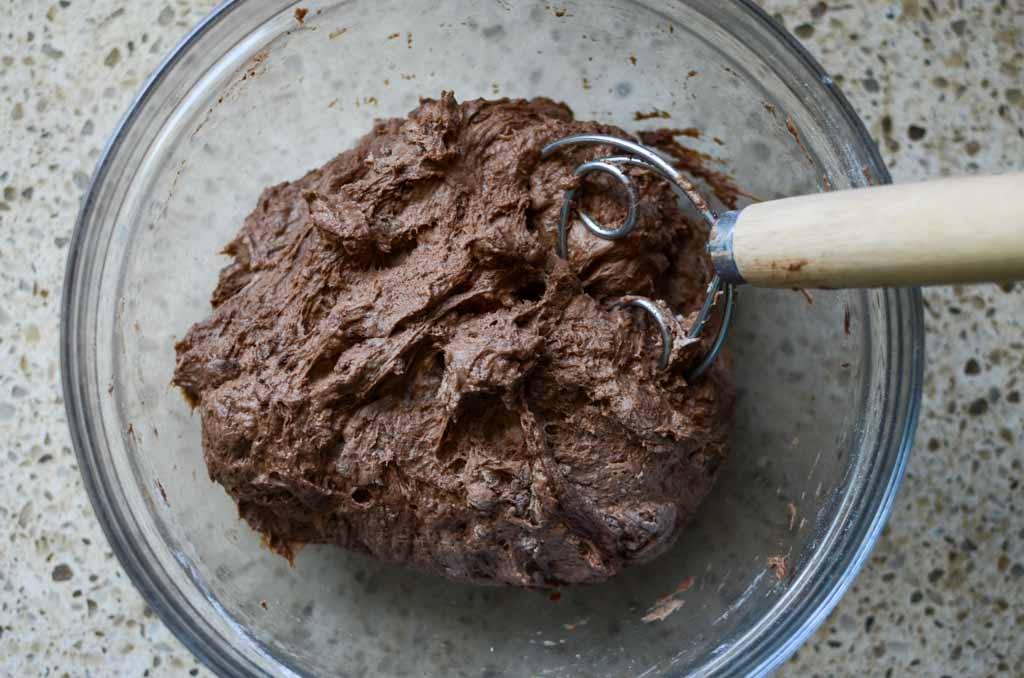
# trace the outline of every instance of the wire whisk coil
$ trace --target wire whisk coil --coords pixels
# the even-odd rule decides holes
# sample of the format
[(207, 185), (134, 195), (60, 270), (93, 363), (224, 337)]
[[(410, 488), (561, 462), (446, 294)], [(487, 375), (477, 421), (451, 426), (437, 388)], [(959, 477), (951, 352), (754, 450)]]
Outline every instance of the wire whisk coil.
[[(596, 145), (609, 146), (625, 154), (599, 158), (582, 163), (573, 173), (579, 179), (593, 173), (608, 174), (624, 188), (627, 198), (627, 215), (622, 224), (614, 228), (607, 228), (581, 209), (577, 208), (578, 215), (586, 230), (597, 237), (607, 240), (617, 240), (627, 237), (636, 226), (639, 197), (632, 180), (623, 168), (634, 167), (653, 172), (668, 182), (677, 195), (688, 200), (711, 228), (717, 222), (717, 216), (695, 186), (655, 151), (639, 144), (613, 136), (588, 134), (568, 137), (556, 141), (542, 148), (542, 157), (546, 158), (561, 149), (575, 145)], [(702, 375), (710, 366), (721, 351), (731, 323), (734, 310), (734, 286), (725, 282), (716, 274), (708, 285), (706, 296), (696, 319), (686, 333), (686, 339), (695, 340), (701, 337), (719, 295), (724, 294), (724, 306), (718, 332), (710, 349), (698, 365), (685, 376), (691, 381)], [(675, 338), (672, 326), (666, 319), (660, 307), (652, 300), (640, 297), (628, 302), (623, 306), (639, 308), (652, 318), (660, 331), (662, 346), (657, 368), (663, 369), (668, 366)], [(557, 254), (564, 259), (568, 257), (568, 234), (577, 191), (574, 187), (564, 193), (557, 232)]]

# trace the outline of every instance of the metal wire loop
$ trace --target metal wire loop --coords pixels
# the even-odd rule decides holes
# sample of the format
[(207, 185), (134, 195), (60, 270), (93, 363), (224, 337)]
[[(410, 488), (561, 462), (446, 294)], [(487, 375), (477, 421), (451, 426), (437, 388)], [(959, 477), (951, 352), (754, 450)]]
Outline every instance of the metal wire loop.
[[(577, 144), (610, 146), (631, 155), (605, 157), (585, 162), (575, 169), (574, 176), (582, 178), (591, 173), (600, 172), (612, 176), (625, 188), (627, 195), (627, 217), (619, 227), (608, 229), (580, 209), (579, 216), (586, 229), (597, 237), (608, 240), (625, 238), (635, 227), (639, 199), (631, 178), (619, 166), (631, 166), (651, 171), (668, 181), (677, 195), (688, 200), (710, 227), (714, 227), (717, 217), (705, 199), (692, 184), (655, 151), (630, 141), (605, 135), (579, 135), (561, 139), (544, 147), (541, 154), (544, 158), (565, 147)], [(735, 291), (733, 285), (726, 283), (716, 274), (708, 286), (705, 299), (695, 321), (687, 331), (686, 338), (692, 340), (700, 338), (720, 295), (724, 295), (724, 306), (718, 331), (710, 349), (698, 365), (685, 376), (691, 381), (699, 377), (709, 368), (721, 351), (730, 328), (734, 310)], [(662, 345), (657, 368), (665, 369), (668, 365), (674, 343), (672, 327), (657, 304), (645, 297), (629, 301), (625, 306), (640, 308), (652, 317), (659, 329)], [(557, 235), (557, 249), (560, 257), (568, 259), (568, 229), (577, 189), (570, 189), (565, 192), (560, 213)]]
[[(628, 235), (635, 227), (639, 200), (631, 178), (611, 162), (614, 158), (586, 162), (577, 167), (573, 174), (577, 177), (582, 178), (591, 173), (600, 172), (611, 175), (626, 189), (628, 203), (626, 219), (622, 225), (613, 229), (604, 228), (588, 214), (580, 210), (579, 215), (588, 231), (603, 239), (610, 240), (620, 239)], [(569, 189), (565, 194), (558, 227), (558, 253), (563, 259), (568, 257), (568, 225), (576, 192), (576, 189)]]
[(658, 327), (661, 337), (661, 352), (658, 364), (658, 369), (665, 369), (668, 365), (674, 342), (674, 335), (671, 327), (664, 317), (659, 307), (652, 301), (646, 298), (639, 298), (630, 301), (624, 306), (629, 307), (640, 308), (652, 317)]

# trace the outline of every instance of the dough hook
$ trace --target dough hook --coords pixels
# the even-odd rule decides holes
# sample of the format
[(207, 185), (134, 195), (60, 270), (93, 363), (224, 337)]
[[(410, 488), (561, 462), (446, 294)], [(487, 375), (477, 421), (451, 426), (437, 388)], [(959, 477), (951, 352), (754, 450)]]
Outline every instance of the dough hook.
[[(686, 339), (699, 339), (720, 294), (725, 297), (722, 319), (711, 349), (687, 376), (691, 381), (704, 373), (720, 353), (734, 315), (735, 287), (744, 283), (760, 287), (829, 289), (1011, 281), (1024, 278), (1024, 173), (937, 180), (915, 184), (878, 186), (767, 201), (717, 215), (694, 185), (653, 149), (613, 136), (588, 134), (562, 138), (542, 148), (543, 158), (571, 145), (595, 145), (611, 147), (626, 154), (586, 161), (573, 171), (578, 179), (592, 173), (608, 174), (626, 189), (627, 216), (620, 226), (609, 229), (578, 208), (579, 217), (587, 231), (600, 238), (613, 241), (627, 237), (635, 227), (639, 196), (624, 166), (649, 170), (669, 182), (675, 192), (687, 199), (710, 227), (708, 250), (715, 272), (699, 314), (686, 333)], [(624, 305), (643, 309), (658, 325), (663, 342), (658, 368), (667, 367), (675, 337), (659, 306), (648, 298), (637, 298)], [(568, 231), (578, 188), (565, 191), (557, 232), (557, 250), (560, 257), (568, 258)]]
[[(631, 155), (604, 157), (578, 165), (573, 174), (579, 178), (597, 172), (609, 174), (625, 188), (628, 198), (627, 215), (622, 225), (612, 229), (605, 228), (584, 212), (580, 211), (579, 216), (585, 228), (597, 237), (608, 240), (617, 240), (627, 237), (635, 226), (639, 198), (631, 179), (620, 167), (625, 166), (639, 167), (655, 173), (670, 183), (676, 193), (686, 198), (712, 228), (718, 218), (704, 198), (688, 180), (657, 153), (651, 149), (631, 141), (606, 135), (579, 135), (561, 139), (542, 148), (542, 157), (547, 157), (561, 149), (573, 145), (595, 145), (610, 146)], [(725, 299), (721, 323), (711, 348), (698, 365), (687, 374), (688, 380), (696, 379), (708, 369), (721, 350), (728, 333), (734, 309), (734, 286), (726, 283), (716, 274), (708, 285), (706, 296), (696, 320), (687, 331), (686, 338), (692, 340), (700, 338), (720, 293), (724, 293)], [(668, 364), (674, 340), (673, 330), (656, 303), (647, 298), (636, 298), (624, 306), (639, 308), (650, 315), (659, 328), (662, 342), (658, 368), (663, 370)], [(557, 232), (557, 250), (560, 257), (568, 258), (568, 231), (578, 188), (565, 191)]]

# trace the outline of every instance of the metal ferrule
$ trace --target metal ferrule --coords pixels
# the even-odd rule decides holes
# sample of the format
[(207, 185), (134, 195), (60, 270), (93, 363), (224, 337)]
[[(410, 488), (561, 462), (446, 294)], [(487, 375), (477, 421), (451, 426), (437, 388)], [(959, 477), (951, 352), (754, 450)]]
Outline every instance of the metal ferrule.
[(739, 270), (734, 257), (733, 240), (734, 230), (740, 211), (730, 211), (721, 215), (715, 223), (712, 229), (707, 249), (715, 270), (725, 283), (739, 285), (746, 282)]

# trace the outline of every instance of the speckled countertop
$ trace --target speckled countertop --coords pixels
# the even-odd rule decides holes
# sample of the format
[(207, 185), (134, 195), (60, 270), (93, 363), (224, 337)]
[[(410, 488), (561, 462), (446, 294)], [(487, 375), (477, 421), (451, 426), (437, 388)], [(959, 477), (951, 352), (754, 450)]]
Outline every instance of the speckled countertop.
[[(79, 201), (106, 138), (152, 68), (213, 5), (212, 1), (14, 0), (0, 7), (0, 447), (0, 672), (6, 675), (198, 675), (206, 673), (149, 610), (115, 561), (84, 494), (67, 432), (58, 374), (58, 312), (65, 253)], [(923, 408), (914, 455), (891, 521), (864, 571), (828, 621), (782, 670), (780, 675), (1024, 675), (1024, 502), (1020, 485), (1024, 472), (1024, 285), (927, 289), (928, 362)], [(895, 180), (1024, 169), (1024, 0), (865, 0), (834, 3), (769, 0), (761, 3), (809, 46), (840, 84), (880, 144)]]

